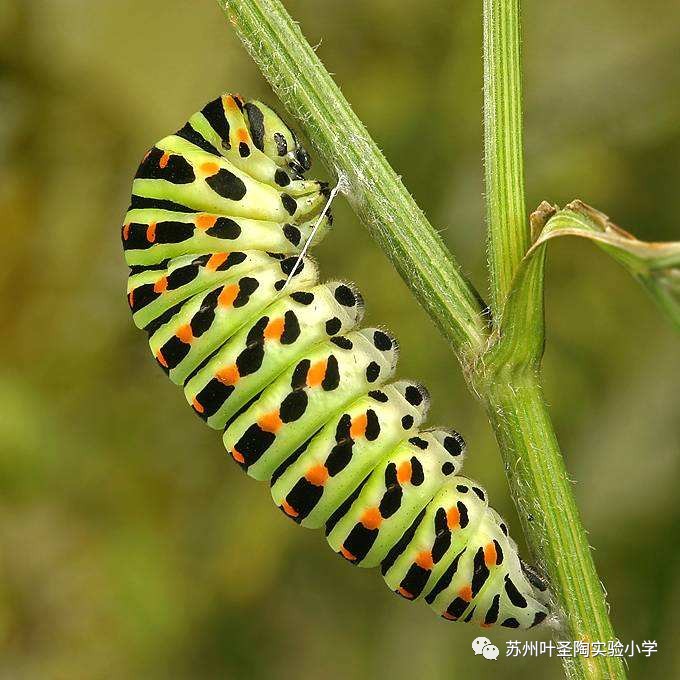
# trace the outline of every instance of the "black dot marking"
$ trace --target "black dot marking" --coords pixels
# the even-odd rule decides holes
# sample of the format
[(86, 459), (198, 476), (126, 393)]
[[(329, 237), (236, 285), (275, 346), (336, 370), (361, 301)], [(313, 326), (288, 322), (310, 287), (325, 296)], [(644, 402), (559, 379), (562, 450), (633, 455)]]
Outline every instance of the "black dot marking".
[(144, 197), (133, 194), (131, 197), (131, 202), (128, 210), (141, 209), (167, 210), (182, 213), (195, 213), (199, 212), (198, 210), (188, 207), (170, 200)]
[(229, 240), (233, 240), (239, 237), (241, 233), (241, 227), (232, 219), (225, 217), (219, 217), (213, 226), (206, 230), (206, 234), (212, 237)]
[(225, 113), (223, 103), (221, 98), (217, 98), (204, 106), (201, 112), (215, 132), (219, 135), (226, 149), (230, 149), (229, 140), (230, 128)]
[(484, 619), (484, 624), (490, 625), (496, 622), (498, 618), (500, 601), (500, 594), (496, 593), (493, 598), (492, 603), (487, 612)]
[(198, 275), (199, 271), (199, 267), (195, 265), (189, 265), (180, 267), (171, 272), (167, 277), (167, 290), (175, 290), (193, 281)]
[(393, 344), (392, 340), (389, 335), (379, 330), (375, 330), (373, 337), (373, 342), (376, 348), (383, 352), (387, 351), (392, 349)]
[(484, 548), (480, 547), (477, 551), (474, 558), (473, 576), (472, 577), (471, 584), (472, 596), (475, 597), (489, 577), (490, 575), (490, 571), (486, 565), (485, 558)]
[(278, 156), (282, 157), (286, 155), (288, 151), (287, 144), (285, 137), (281, 133), (277, 132), (272, 136), (277, 147)]
[(332, 353), (328, 358), (324, 377), (322, 381), (321, 386), (324, 391), (333, 391), (340, 385), (340, 375), (338, 362), (335, 356)]
[(449, 454), (453, 456), (457, 456), (461, 454), (463, 450), (464, 446), (464, 442), (459, 434), (458, 437), (452, 436), (447, 436), (444, 438), (443, 445), (445, 449)]
[(415, 406), (419, 406), (423, 401), (423, 395), (421, 391), (417, 387), (413, 385), (408, 385), (405, 391), (405, 398), (411, 405)]
[(280, 266), (282, 271), (286, 276), (290, 276), (295, 271), (294, 276), (297, 276), (304, 271), (305, 267), (305, 259), (299, 259), (296, 257), (288, 257), (280, 261)]
[(469, 491), (469, 487), (468, 487), (465, 485), (457, 485), (456, 488), (460, 493), (466, 493)]
[(456, 505), (459, 512), (459, 524), (461, 529), (464, 529), (469, 523), (469, 519), (468, 510), (466, 505), (459, 500)]
[(369, 383), (373, 383), (379, 378), (380, 374), (380, 366), (375, 361), (371, 361), (366, 370), (366, 378)]
[(544, 621), (547, 616), (547, 612), (543, 611), (538, 611), (535, 615), (534, 619), (530, 627), (534, 627), (541, 623), (543, 621)]
[(306, 386), (306, 382), (307, 374), (311, 365), (310, 359), (303, 359), (298, 363), (293, 371), (291, 379), (291, 387), (294, 389), (300, 389)]
[(331, 342), (342, 349), (347, 350), (351, 350), (353, 347), (353, 343), (347, 337), (343, 336), (338, 336), (330, 339), (330, 343)]
[(424, 470), (422, 465), (416, 456), (412, 456), (410, 460), (411, 466), (411, 479), (410, 481), (413, 486), (420, 486), (424, 481)]
[(507, 574), (505, 577), (505, 590), (512, 604), (519, 608), (526, 608), (528, 605), (527, 601), (523, 595), (518, 590), (513, 582)]
[(280, 339), (281, 345), (288, 345), (292, 344), (297, 340), (301, 333), (301, 331), (298, 319), (294, 312), (287, 310), (284, 315), (284, 329)]
[(426, 450), (430, 444), (426, 440), (419, 437), (413, 437), (409, 439), (410, 443), (416, 446), (422, 450)]
[(388, 396), (383, 392), (379, 390), (373, 390), (368, 393), (370, 397), (377, 401), (381, 403), (385, 403), (389, 401)]
[(251, 137), (256, 148), (261, 151), (264, 151), (264, 117), (262, 111), (255, 105), (249, 102), (244, 106), (248, 119)]
[[(325, 327), (327, 335), (333, 335), (337, 334), (340, 330), (342, 325), (340, 319), (336, 317), (333, 317), (326, 322)], [(351, 345), (351, 341), (349, 341)]]
[(281, 201), (284, 208), (291, 216), (294, 215), (297, 210), (297, 203), (294, 198), (289, 195), (285, 193), (281, 193)]
[(168, 154), (162, 168), (160, 164), (164, 154), (162, 150), (154, 147), (142, 162), (137, 171), (135, 178), (142, 179), (153, 179), (164, 180), (173, 184), (189, 184), (195, 180), (194, 170), (189, 162), (181, 156), (173, 153)]
[(301, 239), (301, 234), (300, 230), (296, 227), (288, 223), (284, 225), (283, 230), (284, 235), (289, 242), (296, 246), (300, 245)]
[(287, 423), (294, 422), (303, 416), (307, 408), (308, 400), (307, 393), (303, 390), (295, 390), (287, 395), (281, 404), (279, 412), (282, 422)]
[(347, 307), (351, 307), (356, 305), (356, 297), (354, 293), (350, 287), (346, 285), (342, 284), (335, 289), (334, 296), (337, 302), (343, 306)]
[(472, 491), (478, 496), (480, 500), (485, 501), (485, 494), (480, 488), (472, 486)]
[(505, 619), (500, 625), (504, 627), (511, 628), (519, 628), (520, 626), (519, 622), (514, 618), (510, 617), (510, 618)]
[(296, 302), (305, 306), (310, 305), (314, 300), (314, 294), (306, 291), (299, 291), (291, 293), (290, 298)]
[(376, 413), (373, 409), (369, 409), (366, 411), (367, 423), (365, 433), (364, 435), (367, 441), (372, 441), (376, 440), (380, 433), (381, 429), (379, 420)]
[(241, 200), (246, 195), (246, 186), (244, 182), (234, 174), (222, 167), (216, 174), (209, 177), (205, 180), (209, 187), (219, 195), (226, 199), (237, 201)]
[(506, 525), (504, 524), (506, 523), (501, 523), (500, 526), (501, 531), (502, 531), (505, 536), (508, 536), (508, 530)]
[(278, 186), (285, 187), (289, 185), (291, 180), (287, 173), (281, 169), (277, 169), (275, 173), (275, 182)]
[(188, 141), (203, 150), (216, 156), (220, 156), (219, 151), (187, 122), (179, 131), (174, 134), (179, 137)]
[(499, 543), (494, 538), (493, 542), (496, 552), (496, 565), (498, 565), (502, 564), (504, 557), (502, 549)]
[(239, 145), (239, 153), (242, 158), (246, 158), (246, 157), (250, 156), (251, 151), (249, 145), (245, 142), (240, 142)]
[(409, 414), (402, 417), (401, 422), (402, 426), (405, 430), (409, 429), (413, 426), (414, 422), (414, 420), (413, 416)]
[(455, 472), (455, 468), (454, 464), (449, 461), (446, 461), (442, 466), (441, 470), (443, 474), (448, 476), (449, 475), (453, 474)]

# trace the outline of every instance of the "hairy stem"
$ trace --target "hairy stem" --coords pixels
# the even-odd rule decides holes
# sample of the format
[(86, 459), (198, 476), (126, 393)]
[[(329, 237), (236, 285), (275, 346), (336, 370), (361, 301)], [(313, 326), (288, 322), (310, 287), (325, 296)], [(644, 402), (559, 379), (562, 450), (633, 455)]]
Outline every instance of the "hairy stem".
[(484, 345), (487, 331), (478, 295), (383, 155), (285, 9), (278, 0), (218, 0), (247, 49), (286, 107), (297, 119), (329, 168), (340, 180), (349, 201), (374, 238), (388, 255), (417, 298), (453, 346), (464, 366), (468, 366)]
[(519, 0), (484, 0), (484, 119), (485, 173), (488, 237), (487, 247), (489, 266), (492, 310), (499, 317), (518, 267), (530, 245), (530, 236), (525, 204), (524, 187), (522, 119), (521, 25)]

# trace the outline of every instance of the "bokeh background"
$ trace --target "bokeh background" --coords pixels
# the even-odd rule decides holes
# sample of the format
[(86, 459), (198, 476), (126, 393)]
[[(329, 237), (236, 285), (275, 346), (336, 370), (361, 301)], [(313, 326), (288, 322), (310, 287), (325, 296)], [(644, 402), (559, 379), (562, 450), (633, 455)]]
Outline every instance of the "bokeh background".
[[(546, 658), (484, 660), (469, 649), (479, 630), (445, 624), (427, 610), (389, 595), (377, 573), (353, 569), (329, 551), (319, 533), (300, 530), (273, 508), (266, 485), (255, 484), (228, 462), (216, 435), (191, 414), (180, 392), (159, 372), (128, 315), (119, 230), (136, 164), (150, 143), (181, 125), (202, 104), (228, 89), (277, 103), (212, 0), (4, 0), (0, 5), (0, 210), (2, 229), (0, 368), (0, 679), (361, 677), (365, 678), (560, 677), (560, 662)], [(678, 339), (644, 294), (613, 262), (586, 242), (564, 240), (549, 246), (546, 389), (618, 633), (624, 641), (657, 640), (659, 650), (651, 659), (631, 659), (631, 677), (680, 677), (678, 488), (680, 451)], [(525, 15), (527, 180), (529, 206), (581, 197), (644, 239), (680, 239), (676, 201), (680, 185), (680, 4), (666, 1), (580, 0), (553, 2), (526, 1)], [(433, 0), (348, 0), (322, 3), (292, 0), (286, 3), (399, 173), (480, 289), (484, 289), (480, 3)], [(335, 229), (316, 253), (326, 276), (357, 280), (368, 300), (368, 323), (386, 323), (401, 338), (401, 375), (423, 379), (433, 394), (432, 422), (454, 424), (469, 440), (467, 473), (483, 482), (496, 506), (519, 534), (497, 450), (480, 406), (469, 397), (449, 349), (342, 200), (337, 201)], [(504, 650), (507, 639), (547, 639), (547, 634), (493, 631), (490, 638)]]

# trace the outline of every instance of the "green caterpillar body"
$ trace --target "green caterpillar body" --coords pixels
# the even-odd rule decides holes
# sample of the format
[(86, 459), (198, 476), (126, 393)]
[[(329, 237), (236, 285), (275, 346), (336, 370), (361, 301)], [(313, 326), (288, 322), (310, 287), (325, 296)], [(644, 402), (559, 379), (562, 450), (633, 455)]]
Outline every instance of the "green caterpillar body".
[(326, 184), (302, 177), (310, 166), (309, 156), (277, 114), (260, 102), (246, 102), (237, 95), (223, 95), (192, 116), (184, 128), (158, 142), (143, 159), (133, 182), (131, 205), (121, 235), (129, 267), (128, 298), (135, 324), (148, 332), (151, 352), (172, 381), (181, 386), (194, 411), (212, 427), (222, 431), (226, 451), (252, 478), (270, 481), (273, 500), (287, 516), (307, 527), (324, 527), (331, 548), (350, 562), (368, 567), (379, 566), (390, 589), (408, 599), (423, 599), (443, 618), (524, 629), (540, 624), (548, 615), (546, 587), (522, 561), (502, 519), (489, 507), (484, 490), (459, 474), (466, 445), (453, 429), (421, 429), (430, 403), (425, 388), (407, 381), (390, 382), (399, 353), (395, 339), (381, 328), (356, 329), (363, 316), (363, 300), (353, 285), (341, 282), (319, 284), (315, 263), (300, 254), (317, 221), (316, 242), (324, 236), (331, 218), (324, 213), (329, 194)]

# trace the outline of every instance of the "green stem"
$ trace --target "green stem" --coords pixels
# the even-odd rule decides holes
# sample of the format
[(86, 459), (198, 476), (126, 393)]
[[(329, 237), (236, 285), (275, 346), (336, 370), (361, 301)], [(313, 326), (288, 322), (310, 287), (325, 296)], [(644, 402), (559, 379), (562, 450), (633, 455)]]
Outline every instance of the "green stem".
[[(525, 208), (523, 162), (521, 68), (521, 25), (519, 0), (484, 0), (484, 60), (485, 162), (487, 195), (489, 270), (495, 319), (492, 344), (479, 362), (477, 390), (485, 402), (504, 462), (511, 490), (534, 560), (549, 578), (556, 607), (564, 619), (563, 631), (573, 640), (604, 642), (616, 639), (609, 618), (605, 594), (593, 562), (592, 555), (551, 419), (542, 395), (540, 367), (544, 344), (544, 312), (543, 307), (544, 251), (524, 263), (531, 236)], [(626, 678), (621, 658), (602, 656), (563, 659), (565, 675), (570, 678)], [(550, 215), (539, 213), (531, 217), (540, 220)]]
[(510, 290), (515, 273), (530, 244), (530, 236), (525, 205), (524, 186), (522, 119), (521, 25), (519, 0), (484, 0), (484, 112), (485, 172), (488, 238), (488, 252), (492, 308), (496, 316), (500, 316), (505, 299)]
[[(564, 624), (557, 634), (558, 639), (604, 642), (616, 639), (609, 619), (605, 596), (593, 562), (586, 532), (581, 520), (537, 374), (529, 371), (504, 382), (498, 375), (485, 391), (487, 409), (504, 461), (509, 484), (536, 566), (548, 575), (557, 608), (564, 618)], [(613, 680), (626, 677), (622, 658), (602, 656), (589, 657), (563, 658), (565, 677)]]
[(478, 295), (364, 127), (279, 0), (218, 0), (247, 49), (286, 107), (297, 119), (329, 168), (342, 182), (347, 198), (374, 238), (386, 253), (425, 309), (451, 343), (464, 366), (469, 367), (485, 343), (487, 332)]

